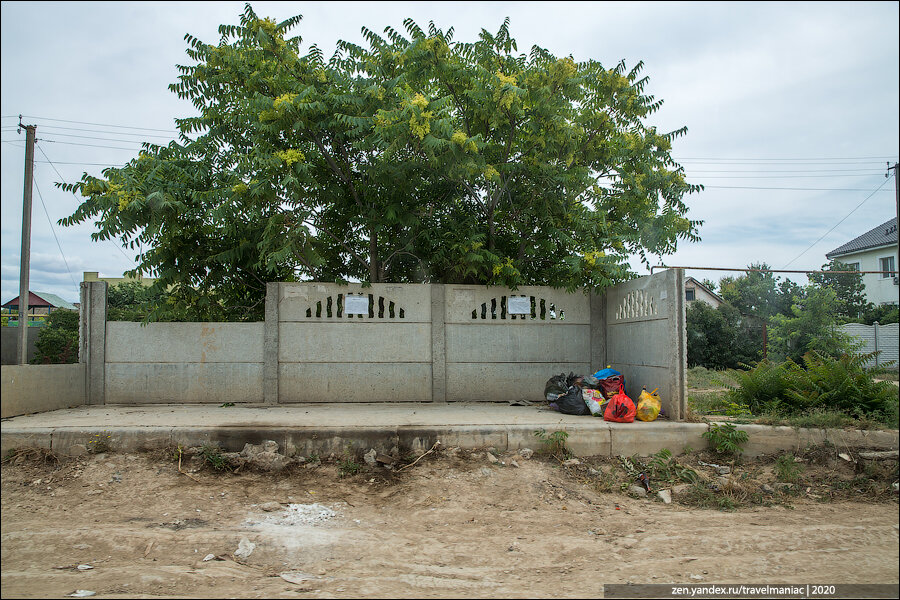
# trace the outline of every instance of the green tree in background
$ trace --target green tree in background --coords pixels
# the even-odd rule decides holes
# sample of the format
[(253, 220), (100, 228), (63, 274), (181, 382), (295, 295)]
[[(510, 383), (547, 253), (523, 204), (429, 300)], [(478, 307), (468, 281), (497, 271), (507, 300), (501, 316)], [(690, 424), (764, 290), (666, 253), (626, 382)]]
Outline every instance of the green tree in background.
[(828, 357), (838, 357), (854, 349), (849, 336), (842, 333), (838, 328), (841, 306), (833, 289), (826, 287), (822, 288), (812, 285), (807, 287), (806, 295), (792, 306), (792, 314), (788, 316), (779, 314), (772, 318), (773, 324), (769, 331), (769, 347), (771, 356), (779, 360), (790, 359), (799, 364), (804, 354), (811, 350)]
[(149, 145), (123, 168), (106, 169), (100, 179), (85, 174), (80, 181), (62, 188), (82, 194), (84, 201), (64, 225), (96, 220), (95, 240), (117, 238), (130, 248), (145, 247), (132, 274), (155, 276), (154, 292), (168, 291), (168, 300), (149, 315), (152, 320), (174, 311), (204, 320), (262, 318), (266, 282), (300, 280), (386, 282), (431, 282), (602, 288), (632, 276), (626, 257), (670, 254), (680, 240), (697, 240), (698, 221), (688, 220), (684, 196), (701, 188), (686, 183), (684, 169), (671, 158), (672, 143), (686, 128), (663, 134), (644, 122), (662, 103), (646, 93), (648, 78), (640, 76), (641, 62), (629, 71), (622, 62), (609, 70), (596, 61), (557, 57), (537, 46), (520, 55), (506, 20), (495, 35), (483, 29), (476, 42), (454, 42), (452, 32), (404, 20), (405, 34), (387, 27), (384, 37), (364, 28), (366, 47), (341, 41), (330, 60), (315, 45), (302, 52), (300, 36), (287, 37), (301, 16), (280, 22), (259, 18), (248, 4), (237, 25), (221, 25), (219, 44), (208, 44), (188, 35), (188, 54), (195, 64), (179, 67), (182, 74), (170, 90), (193, 103), (200, 115), (176, 120), (182, 135), (167, 146)]
[(858, 319), (873, 308), (872, 304), (866, 300), (865, 287), (860, 273), (829, 273), (833, 271), (847, 271), (852, 270), (849, 266), (836, 260), (832, 260), (822, 266), (821, 270), (829, 272), (808, 274), (810, 282), (820, 288), (831, 288), (835, 293), (838, 305), (837, 314), (847, 320), (853, 320)]
[(741, 366), (760, 360), (762, 356), (762, 337), (760, 329), (731, 305), (723, 304), (715, 309), (700, 300), (690, 304), (686, 311), (687, 345), (687, 359), (689, 367), (702, 366), (711, 369), (741, 368)]
[(152, 310), (166, 301), (166, 294), (154, 287), (146, 286), (136, 281), (126, 281), (109, 286), (107, 294), (107, 320), (114, 321), (143, 321)]
[(47, 324), (41, 328), (35, 343), (35, 354), (30, 363), (35, 364), (47, 364), (74, 363), (78, 361), (79, 332), (79, 315), (77, 311), (62, 309), (56, 309), (47, 318)]

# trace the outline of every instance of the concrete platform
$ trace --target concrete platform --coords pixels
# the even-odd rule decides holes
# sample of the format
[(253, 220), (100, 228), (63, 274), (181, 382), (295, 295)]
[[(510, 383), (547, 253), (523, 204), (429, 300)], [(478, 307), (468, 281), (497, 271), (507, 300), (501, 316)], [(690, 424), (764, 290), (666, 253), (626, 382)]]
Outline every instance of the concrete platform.
[[(541, 407), (486, 403), (352, 404), (239, 405), (228, 407), (209, 405), (118, 405), (88, 406), (6, 418), (0, 424), (0, 451), (5, 456), (9, 450), (21, 447), (43, 447), (65, 455), (99, 435), (106, 436), (113, 451), (128, 452), (175, 446), (217, 445), (229, 451), (240, 451), (244, 444), (275, 440), (288, 456), (337, 453), (374, 448), (387, 452), (394, 446), (410, 452), (423, 452), (439, 440), (445, 447), (456, 446), (467, 448), (494, 447), (499, 451), (542, 447), (535, 430), (568, 432), (567, 446), (578, 456), (649, 455), (665, 448), (677, 454), (706, 447), (707, 424), (664, 421), (625, 424), (605, 422), (600, 418), (564, 415)], [(751, 456), (783, 450), (795, 451), (827, 441), (841, 448), (898, 449), (898, 431), (821, 430), (757, 425), (738, 425), (750, 434), (744, 454)]]

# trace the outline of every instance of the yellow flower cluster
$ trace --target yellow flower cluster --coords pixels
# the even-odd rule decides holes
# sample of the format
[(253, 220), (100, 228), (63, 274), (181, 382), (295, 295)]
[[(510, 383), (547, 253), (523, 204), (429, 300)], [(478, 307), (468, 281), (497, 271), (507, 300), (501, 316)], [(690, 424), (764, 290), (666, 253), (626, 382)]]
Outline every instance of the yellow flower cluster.
[(487, 165), (483, 172), (485, 179), (490, 180), (499, 179), (499, 172), (491, 165)]
[(305, 161), (305, 155), (299, 149), (288, 149), (288, 150), (276, 152), (275, 156), (279, 158), (289, 166), (297, 162), (301, 162)]
[(427, 99), (420, 93), (417, 93), (413, 99), (410, 104), (417, 107), (420, 111), (425, 109), (429, 103)]
[(605, 253), (601, 251), (591, 251), (582, 255), (585, 261), (590, 267), (594, 267), (596, 264), (598, 259), (604, 257)]
[(285, 103), (286, 104), (290, 105), (295, 98), (296, 98), (298, 94), (292, 93), (286, 93), (276, 98), (273, 102), (273, 107), (280, 112), (283, 110), (282, 107)]
[(248, 191), (248, 187), (245, 183), (241, 182), (232, 187), (232, 191), (236, 194), (241, 195)]

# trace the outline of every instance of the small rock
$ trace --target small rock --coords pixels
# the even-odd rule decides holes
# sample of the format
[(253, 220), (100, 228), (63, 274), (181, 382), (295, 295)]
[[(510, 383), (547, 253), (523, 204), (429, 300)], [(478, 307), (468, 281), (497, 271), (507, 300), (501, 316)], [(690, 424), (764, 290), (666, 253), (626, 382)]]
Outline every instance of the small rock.
[(647, 491), (641, 486), (633, 485), (628, 488), (628, 492), (641, 498), (647, 497)]
[(662, 489), (657, 492), (657, 496), (666, 504), (671, 504), (671, 494), (670, 490), (666, 489)]
[(378, 453), (376, 456), (376, 460), (377, 462), (385, 465), (389, 465), (395, 462), (393, 456)]
[(519, 454), (525, 459), (529, 459), (533, 456), (534, 452), (532, 449), (528, 448), (524, 448), (520, 450), (519, 449)]
[(684, 493), (692, 487), (690, 484), (680, 484), (672, 487), (672, 494), (676, 496)]
[(844, 453), (839, 453), (838, 456), (842, 459), (848, 462), (852, 462), (852, 459), (848, 454)]
[(286, 572), (279, 575), (281, 578), (290, 583), (297, 585), (301, 585), (315, 578), (313, 576), (300, 572)]
[(202, 562), (207, 562), (212, 560), (215, 559), (215, 555), (211, 553), (209, 554), (207, 554), (202, 560)]
[(731, 480), (727, 477), (723, 476), (719, 476), (718, 478), (717, 476), (717, 483), (722, 487), (728, 486), (731, 482)]
[(121, 483), (122, 481), (122, 477), (121, 473), (117, 472), (112, 475), (112, 476), (110, 480), (110, 483)]
[(375, 466), (377, 462), (376, 457), (378, 452), (374, 449), (371, 449), (369, 452), (365, 453), (363, 457), (366, 464), (371, 467)]
[(701, 581), (705, 578), (703, 576), (696, 574), (691, 574), (690, 577), (690, 579), (697, 581)]
[[(515, 468), (519, 468), (520, 466), (515, 460), (511, 460), (510, 462), (511, 466)], [(894, 485), (896, 486), (896, 484)], [(894, 488), (896, 489), (896, 487)]]
[(68, 451), (68, 455), (74, 457), (78, 457), (83, 456), (87, 454), (87, 449), (85, 445), (81, 444), (75, 444), (70, 447)]
[(775, 491), (773, 487), (768, 484), (761, 484), (760, 489), (765, 493), (771, 494)]
[(487, 451), (486, 456), (487, 460), (492, 464), (496, 464), (500, 462), (498, 458), (492, 453)]
[(490, 476), (493, 474), (491, 470), (485, 467), (482, 467), (481, 469), (481, 473), (486, 476)]
[(580, 460), (576, 458), (572, 458), (567, 460), (563, 462), (563, 466), (574, 466), (579, 465), (581, 464)]
[(262, 443), (262, 452), (268, 452), (277, 453), (279, 449), (279, 444), (272, 440), (267, 440)]
[(88, 564), (80, 564), (75, 568), (80, 571), (84, 571), (93, 569), (94, 567)]
[(727, 475), (731, 473), (731, 467), (729, 466), (720, 466), (715, 469), (717, 474), (720, 475)]
[(239, 544), (238, 549), (234, 552), (234, 556), (242, 560), (246, 560), (251, 554), (255, 548), (255, 544), (251, 542), (246, 538), (242, 538)]
[(95, 591), (87, 590), (83, 590), (79, 589), (74, 591), (74, 592), (67, 595), (67, 597), (73, 597), (77, 598), (94, 596), (96, 593)]
[(266, 512), (270, 512), (277, 511), (281, 509), (281, 503), (274, 501), (270, 501), (259, 505), (260, 509)]

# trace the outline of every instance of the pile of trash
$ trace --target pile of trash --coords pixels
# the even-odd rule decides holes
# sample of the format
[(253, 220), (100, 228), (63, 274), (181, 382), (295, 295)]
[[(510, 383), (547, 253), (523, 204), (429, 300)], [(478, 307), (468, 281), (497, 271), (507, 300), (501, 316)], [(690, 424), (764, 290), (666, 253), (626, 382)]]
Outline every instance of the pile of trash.
[(648, 393), (644, 387), (636, 404), (626, 393), (624, 374), (610, 367), (598, 371), (592, 375), (577, 375), (571, 371), (567, 377), (564, 372), (550, 378), (545, 385), (544, 394), (550, 408), (563, 414), (578, 415), (590, 415), (600, 417), (607, 421), (629, 423), (635, 420), (650, 421), (656, 420), (661, 414), (665, 418), (658, 393), (658, 388)]

